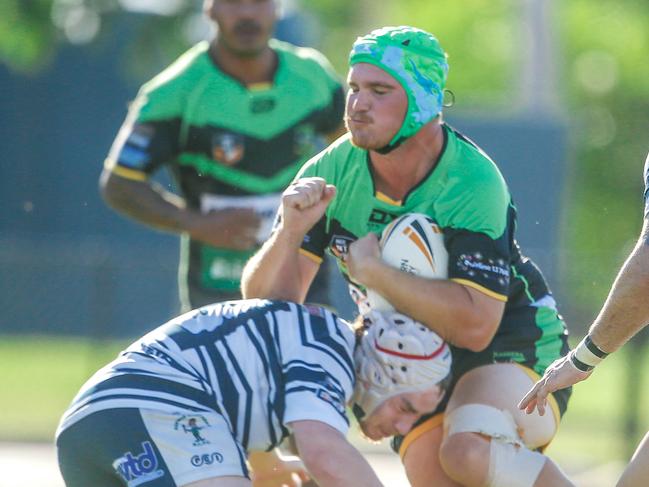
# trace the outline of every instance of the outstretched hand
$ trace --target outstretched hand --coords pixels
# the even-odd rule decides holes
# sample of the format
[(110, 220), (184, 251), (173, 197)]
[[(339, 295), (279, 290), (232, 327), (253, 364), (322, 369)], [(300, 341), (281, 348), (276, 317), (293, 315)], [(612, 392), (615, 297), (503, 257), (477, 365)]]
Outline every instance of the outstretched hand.
[(548, 394), (560, 389), (566, 388), (586, 379), (591, 375), (592, 371), (585, 372), (581, 371), (574, 366), (570, 359), (569, 354), (552, 363), (546, 370), (544, 375), (522, 399), (518, 405), (519, 409), (524, 410), (527, 414), (531, 414), (536, 408), (540, 415), (544, 415), (547, 402), (547, 398)]

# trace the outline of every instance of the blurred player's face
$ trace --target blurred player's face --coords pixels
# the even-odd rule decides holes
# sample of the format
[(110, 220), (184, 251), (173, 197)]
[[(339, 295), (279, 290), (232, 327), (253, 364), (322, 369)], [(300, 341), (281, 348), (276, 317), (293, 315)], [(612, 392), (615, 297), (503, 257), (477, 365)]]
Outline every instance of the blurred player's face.
[(276, 5), (274, 0), (206, 0), (204, 5), (206, 14), (218, 25), (217, 40), (227, 49), (240, 56), (253, 56), (264, 50), (273, 32), (276, 20)]
[(350, 68), (348, 79), (349, 90), (347, 96), (345, 120), (345, 124), (351, 134), (353, 144), (364, 149), (379, 149), (389, 144), (392, 139), (402, 125), (407, 111), (408, 101), (405, 91), (398, 81), (385, 71), (369, 63), (357, 63)]
[(386, 400), (373, 412), (367, 418), (360, 421), (360, 427), (364, 436), (373, 441), (378, 441), (383, 438), (398, 435), (404, 435), (408, 433), (416, 421), (424, 414), (432, 412), (437, 406), (443, 396), (443, 392), (438, 385), (424, 392), (402, 393)]

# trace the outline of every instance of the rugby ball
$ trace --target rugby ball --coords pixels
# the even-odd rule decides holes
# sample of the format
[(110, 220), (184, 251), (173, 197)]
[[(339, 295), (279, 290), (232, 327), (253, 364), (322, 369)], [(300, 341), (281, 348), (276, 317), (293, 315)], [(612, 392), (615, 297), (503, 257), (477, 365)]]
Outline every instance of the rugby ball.
[[(430, 217), (417, 213), (410, 213), (397, 218), (384, 229), (380, 240), (381, 254), (383, 261), (389, 265), (411, 274), (430, 279), (445, 279), (448, 275), (448, 253), (444, 245), (443, 233)], [(367, 304), (370, 309), (381, 311), (391, 311), (395, 308), (376, 291), (367, 288)]]

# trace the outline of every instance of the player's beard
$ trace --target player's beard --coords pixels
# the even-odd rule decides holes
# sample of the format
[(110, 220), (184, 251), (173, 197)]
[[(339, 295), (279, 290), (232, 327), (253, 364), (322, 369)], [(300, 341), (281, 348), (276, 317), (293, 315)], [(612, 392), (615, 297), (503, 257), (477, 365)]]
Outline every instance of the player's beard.
[(388, 144), (390, 139), (382, 140), (376, 136), (374, 132), (369, 126), (361, 127), (353, 127), (353, 120), (350, 124), (350, 121), (346, 116), (345, 121), (345, 125), (351, 136), (351, 143), (356, 147), (367, 150), (374, 150), (379, 149)]

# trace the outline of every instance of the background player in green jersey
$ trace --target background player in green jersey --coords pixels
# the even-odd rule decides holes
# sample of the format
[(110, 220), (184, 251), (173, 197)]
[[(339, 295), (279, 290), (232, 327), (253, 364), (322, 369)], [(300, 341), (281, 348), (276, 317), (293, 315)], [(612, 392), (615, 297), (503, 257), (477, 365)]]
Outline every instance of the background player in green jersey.
[[(644, 197), (645, 201), (644, 220), (642, 230), (636, 245), (618, 274), (604, 305), (590, 329), (589, 333), (571, 353), (551, 365), (542, 377), (521, 401), (520, 408), (531, 414), (536, 407), (542, 416), (545, 411), (547, 395), (557, 390), (571, 386), (589, 377), (597, 364), (610, 353), (614, 352), (649, 323), (649, 307), (646, 301), (649, 294), (649, 154), (646, 159), (644, 171), (645, 187)], [(638, 447), (616, 486), (621, 487), (641, 487), (647, 484), (649, 477), (649, 433), (647, 433)]]
[[(303, 300), (325, 249), (336, 256), (362, 307), (364, 287), (376, 290), (399, 311), (425, 324), (454, 345), (453, 382), (449, 400), (407, 434), (404, 440), (397, 440), (410, 483), (415, 487), (442, 486), (555, 487), (572, 485), (555, 463), (537, 451), (548, 444), (556, 432), (570, 392), (565, 390), (552, 396), (553, 415), (526, 415), (516, 407), (519, 399), (552, 361), (567, 353), (567, 331), (541, 273), (530, 260), (522, 256), (514, 238), (516, 211), (500, 171), (484, 152), (441, 120), (443, 91), (448, 68), (447, 58), (434, 35), (411, 27), (391, 27), (378, 30), (358, 39), (351, 50), (345, 121), (350, 132), (304, 166), (299, 178), (284, 193), (278, 223), (269, 241), (247, 265), (242, 280), (243, 295)], [(448, 280), (434, 280), (418, 277), (388, 266), (381, 261), (377, 235), (394, 217), (413, 212), (428, 214), (442, 229), (449, 256)]]
[[(212, 41), (197, 44), (161, 73), (142, 87), (110, 151), (100, 183), (104, 198), (112, 208), (147, 225), (183, 235), (180, 272), (181, 298), (184, 310), (217, 301), (239, 297), (239, 281), (244, 262), (268, 236), (282, 191), (294, 177), (300, 166), (322, 146), (322, 136), (341, 134), (344, 94), (340, 81), (326, 59), (314, 49), (300, 48), (271, 39), (277, 15), (277, 3), (272, 0), (204, 0), (204, 12), (217, 25), (217, 34)], [(168, 168), (180, 192), (178, 196), (151, 182), (149, 177), (162, 167)], [(312, 300), (324, 302), (324, 291)]]

